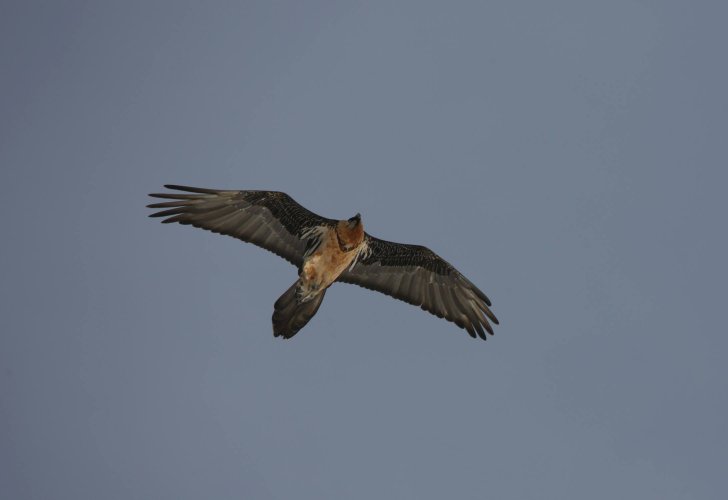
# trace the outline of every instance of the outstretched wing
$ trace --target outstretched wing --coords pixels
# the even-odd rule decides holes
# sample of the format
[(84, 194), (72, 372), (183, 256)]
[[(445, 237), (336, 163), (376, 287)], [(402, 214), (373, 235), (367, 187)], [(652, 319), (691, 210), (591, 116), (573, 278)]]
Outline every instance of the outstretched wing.
[(307, 246), (311, 244), (311, 237), (315, 237), (315, 228), (335, 224), (333, 220), (322, 217), (304, 208), (285, 193), (272, 191), (241, 191), (208, 189), (166, 184), (165, 188), (185, 192), (159, 193), (149, 195), (156, 198), (171, 199), (175, 201), (150, 204), (148, 208), (159, 208), (166, 209), (149, 215), (152, 217), (168, 217), (161, 222), (190, 225), (234, 237), (246, 242), (252, 243), (276, 254), (297, 266), (301, 266)]
[(498, 325), (498, 320), (488, 307), (492, 304), (488, 297), (451, 265), (426, 247), (395, 243), (375, 238), (367, 234), (366, 239), (368, 249), (364, 251), (354, 266), (340, 275), (339, 280), (377, 291), (417, 306), (439, 317), (444, 318), (467, 330), (471, 337), (486, 339), (485, 332), (494, 335), (489, 320)]

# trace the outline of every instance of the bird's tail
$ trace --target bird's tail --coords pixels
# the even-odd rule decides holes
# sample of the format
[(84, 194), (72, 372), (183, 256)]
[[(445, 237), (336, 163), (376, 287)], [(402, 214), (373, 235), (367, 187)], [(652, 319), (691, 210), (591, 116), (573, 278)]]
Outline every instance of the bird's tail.
[(325, 295), (326, 289), (307, 301), (302, 301), (298, 289), (301, 281), (296, 281), (275, 303), (273, 317), (272, 317), (274, 336), (276, 337), (281, 336), (287, 339), (293, 337), (299, 330), (305, 326), (316, 313)]

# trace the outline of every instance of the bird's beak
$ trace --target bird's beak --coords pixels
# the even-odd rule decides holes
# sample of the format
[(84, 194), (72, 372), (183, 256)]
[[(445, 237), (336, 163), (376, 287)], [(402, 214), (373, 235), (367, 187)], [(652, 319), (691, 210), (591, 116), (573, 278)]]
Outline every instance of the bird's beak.
[(348, 218), (349, 226), (352, 228), (356, 227), (360, 222), (361, 221), (361, 217), (359, 213), (356, 214), (356, 215), (349, 219)]

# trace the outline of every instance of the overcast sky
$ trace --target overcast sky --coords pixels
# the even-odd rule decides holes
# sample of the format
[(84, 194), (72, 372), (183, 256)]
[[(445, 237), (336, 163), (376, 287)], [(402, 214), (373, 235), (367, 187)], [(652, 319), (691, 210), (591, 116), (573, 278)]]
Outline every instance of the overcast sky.
[[(0, 168), (2, 223), (0, 238), (0, 497), (10, 499), (373, 499), (720, 499), (728, 489), (728, 336), (726, 331), (728, 82), (725, 2), (621, 1), (154, 2), (4, 1), (0, 4)], [(464, 331), (419, 309), (352, 285), (334, 284), (316, 317), (291, 342), (272, 338), (273, 301), (296, 279), (296, 269), (268, 252), (226, 237), (146, 218), (147, 195), (166, 182), (231, 189), (280, 189), (321, 215), (344, 219), (360, 211), (367, 231), (385, 239), (428, 245), (487, 293), (502, 324), (487, 342), (471, 339)]]

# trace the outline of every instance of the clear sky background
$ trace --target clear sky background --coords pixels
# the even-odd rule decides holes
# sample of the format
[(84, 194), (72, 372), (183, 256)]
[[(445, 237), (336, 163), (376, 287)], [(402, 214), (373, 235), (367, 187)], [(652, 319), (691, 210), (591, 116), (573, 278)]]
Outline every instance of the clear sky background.
[[(428, 499), (719, 499), (728, 491), (728, 383), (726, 311), (728, 86), (726, 2), (698, 1), (285, 2), (5, 1), (0, 4), (0, 168), (2, 223), (0, 238), (0, 497), (4, 499), (397, 498)], [(284, 191), (315, 212), (340, 219), (361, 211), (368, 232), (387, 239), (427, 245), (455, 265), (490, 296), (502, 325), (488, 342), (472, 340), (460, 329), (401, 302), (350, 285), (334, 284), (315, 319), (290, 342), (272, 338), (272, 303), (295, 280), (295, 268), (264, 250), (190, 227), (164, 226), (146, 217), (147, 194), (167, 183)]]

